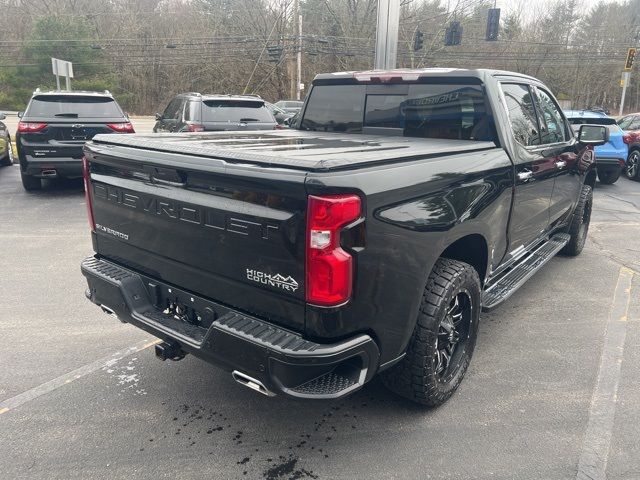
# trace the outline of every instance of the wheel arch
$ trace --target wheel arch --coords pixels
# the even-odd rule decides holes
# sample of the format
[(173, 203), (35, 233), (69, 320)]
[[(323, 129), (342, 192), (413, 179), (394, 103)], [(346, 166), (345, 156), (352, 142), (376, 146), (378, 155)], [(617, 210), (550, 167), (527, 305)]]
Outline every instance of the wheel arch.
[(488, 263), (488, 244), (484, 236), (480, 234), (474, 233), (468, 234), (457, 239), (447, 246), (440, 255), (439, 258), (447, 258), (467, 263), (471, 265), (477, 272), (483, 286), (486, 275)]
[(585, 177), (584, 185), (589, 185), (592, 189), (595, 188), (596, 180), (597, 176), (597, 172), (596, 168), (591, 168), (587, 173)]

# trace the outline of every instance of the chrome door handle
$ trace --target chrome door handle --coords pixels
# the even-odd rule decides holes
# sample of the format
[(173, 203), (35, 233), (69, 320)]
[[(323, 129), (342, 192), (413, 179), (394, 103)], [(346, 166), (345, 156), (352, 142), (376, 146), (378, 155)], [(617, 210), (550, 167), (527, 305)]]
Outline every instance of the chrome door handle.
[(533, 172), (529, 170), (524, 170), (526, 171), (518, 172), (517, 174), (518, 180), (525, 181), (526, 181), (532, 178), (534, 174), (533, 173)]
[(561, 169), (566, 167), (567, 163), (566, 161), (557, 161), (556, 163), (555, 161), (556, 168)]

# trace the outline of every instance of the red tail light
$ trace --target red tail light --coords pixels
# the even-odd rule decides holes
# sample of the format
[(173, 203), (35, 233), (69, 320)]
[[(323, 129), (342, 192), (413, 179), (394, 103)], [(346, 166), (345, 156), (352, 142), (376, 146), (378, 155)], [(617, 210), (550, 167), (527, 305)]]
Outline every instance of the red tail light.
[(361, 213), (361, 202), (359, 197), (355, 195), (334, 195), (330, 196), (308, 196), (308, 208), (306, 258), (306, 299), (309, 303), (321, 306), (336, 306), (344, 303), (349, 300), (352, 292), (353, 268), (353, 259), (351, 255), (340, 247), (340, 232), (342, 228), (360, 217)]
[(632, 142), (632, 135), (630, 134), (627, 134), (623, 135), (623, 142), (626, 144), (631, 144)]
[(204, 131), (204, 125), (192, 123), (190, 123), (186, 126), (188, 127), (188, 132), (200, 132)]
[(133, 126), (130, 122), (124, 122), (122, 123), (113, 123), (107, 124), (107, 127), (114, 131), (118, 133), (135, 133)]
[(85, 198), (89, 223), (91, 231), (95, 232), (95, 225), (91, 195), (90, 171), (89, 167), (89, 163), (86, 157), (83, 157), (83, 178), (84, 182)]
[(24, 122), (20, 121), (17, 128), (18, 132), (23, 133), (32, 133), (39, 132), (46, 128), (49, 125), (45, 123), (40, 123)]
[(276, 124), (274, 127), (274, 129), (278, 130), (282, 129), (286, 129), (285, 128), (284, 126), (280, 124)]

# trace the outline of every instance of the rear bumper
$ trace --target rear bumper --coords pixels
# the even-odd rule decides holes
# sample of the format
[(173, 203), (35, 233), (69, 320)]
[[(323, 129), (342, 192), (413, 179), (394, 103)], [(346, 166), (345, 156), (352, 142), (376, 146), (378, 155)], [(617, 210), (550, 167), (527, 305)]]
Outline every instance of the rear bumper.
[[(82, 262), (81, 269), (88, 282), (87, 298), (120, 318), (208, 362), (234, 372), (234, 378), (247, 386), (247, 378), (258, 381), (266, 390), (261, 393), (279, 393), (298, 398), (330, 399), (342, 397), (360, 388), (373, 377), (378, 368), (379, 352), (377, 345), (370, 336), (363, 334), (335, 343), (323, 344), (304, 339), (301, 335), (155, 280), (106, 260), (91, 257)], [(188, 322), (172, 314), (165, 313), (169, 302), (182, 306), (192, 320)]]
[(621, 169), (625, 167), (626, 160), (622, 158), (618, 158), (602, 157), (596, 156), (596, 166), (599, 170), (600, 168), (609, 169), (614, 169), (618, 168)]
[(57, 177), (72, 178), (77, 178), (82, 177), (82, 160), (77, 158), (67, 157), (34, 157), (30, 155), (24, 155), (20, 157), (21, 169), (23, 173), (36, 177), (45, 178), (53, 178)]

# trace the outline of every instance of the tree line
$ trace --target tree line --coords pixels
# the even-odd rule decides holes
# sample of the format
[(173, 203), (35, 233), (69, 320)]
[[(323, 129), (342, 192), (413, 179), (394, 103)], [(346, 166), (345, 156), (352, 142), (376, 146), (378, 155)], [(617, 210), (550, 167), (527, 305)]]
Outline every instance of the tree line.
[[(292, 97), (295, 91), (295, 56), (299, 49), (302, 53), (302, 82), (308, 86), (315, 73), (373, 68), (377, 0), (185, 0), (0, 0), (0, 110), (22, 110), (35, 88), (50, 89), (56, 87), (49, 58), (55, 57), (74, 62), (73, 89), (111, 90), (128, 113), (149, 114), (160, 110), (175, 93), (189, 91), (208, 93), (256, 93), (271, 101)], [(502, 11), (498, 41), (485, 41), (487, 14), (494, 0), (401, 0), (400, 40), (398, 51), (398, 67), (498, 68), (533, 75), (546, 82), (559, 98), (578, 108), (597, 106), (616, 110), (621, 95), (620, 78), (628, 46), (636, 46), (640, 38), (640, 0), (627, 0), (616, 3), (599, 2), (587, 10), (580, 0), (549, 0), (537, 4), (518, 0)], [(627, 110), (640, 110), (640, 75), (633, 74), (627, 96)], [(444, 31), (452, 21), (461, 22), (463, 32), (461, 45), (444, 46)], [(424, 33), (424, 48), (413, 51), (415, 31)], [(298, 36), (298, 6), (302, 19), (302, 35)]]

